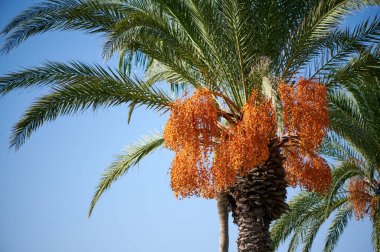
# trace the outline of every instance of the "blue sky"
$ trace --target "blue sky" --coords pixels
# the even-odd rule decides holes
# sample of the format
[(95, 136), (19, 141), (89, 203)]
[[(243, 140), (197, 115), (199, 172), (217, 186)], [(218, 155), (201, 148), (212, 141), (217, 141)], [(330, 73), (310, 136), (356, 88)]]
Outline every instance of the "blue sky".
[[(177, 200), (170, 189), (168, 172), (173, 153), (163, 149), (143, 161), (115, 184), (100, 200), (90, 220), (86, 217), (91, 198), (102, 172), (113, 159), (114, 155), (121, 153), (124, 146), (137, 140), (141, 135), (161, 130), (167, 117), (139, 108), (135, 113), (129, 126), (127, 122), (128, 107), (122, 106), (95, 112), (90, 111), (71, 117), (64, 117), (42, 126), (18, 152), (8, 149), (8, 140), (12, 126), (21, 116), (23, 112), (37, 97), (47, 92), (47, 89), (16, 92), (0, 98), (0, 252), (77, 252), (81, 251), (144, 252), (148, 251), (171, 252), (217, 251), (218, 227), (215, 201), (199, 199)], [(50, 32), (30, 39), (8, 55), (0, 55), (0, 75), (25, 67), (41, 64), (47, 60), (66, 62), (70, 60), (79, 60), (92, 63), (105, 63), (100, 54), (102, 38), (75, 32)], [(371, 230), (369, 220), (351, 223), (343, 236), (336, 251), (372, 251), (370, 242)], [(40, 1), (30, 0), (0, 0), (0, 29), (22, 10)], [(237, 228), (231, 224), (230, 233), (230, 252), (236, 252)], [(323, 239), (317, 239), (313, 251), (320, 251)], [(111, 60), (108, 64), (116, 66), (115, 61)], [(295, 193), (291, 189), (289, 197)], [(317, 236), (323, 238), (323, 232)]]

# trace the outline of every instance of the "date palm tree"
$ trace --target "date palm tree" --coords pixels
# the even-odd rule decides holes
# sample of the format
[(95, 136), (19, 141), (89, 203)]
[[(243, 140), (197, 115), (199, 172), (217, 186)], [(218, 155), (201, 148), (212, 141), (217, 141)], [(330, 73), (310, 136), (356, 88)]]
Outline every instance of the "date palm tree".
[[(105, 38), (103, 53), (106, 59), (117, 53), (120, 58), (119, 70), (112, 70), (77, 62), (67, 64), (50, 62), (41, 67), (32, 68), (9, 74), (0, 79), (0, 93), (5, 94), (16, 89), (46, 85), (51, 87), (51, 93), (42, 97), (30, 107), (14, 128), (10, 145), (18, 149), (31, 134), (45, 122), (53, 120), (62, 115), (75, 113), (87, 109), (129, 104), (131, 116), (136, 105), (162, 111), (173, 110), (173, 102), (167, 93), (168, 88), (161, 88), (154, 84), (166, 80), (174, 89), (197, 90), (204, 88), (211, 91), (215, 103), (222, 104), (218, 111), (222, 129), (243, 120), (242, 109), (250, 101), (252, 92), (271, 99), (276, 110), (278, 129), (282, 126), (281, 105), (277, 88), (281, 83), (290, 84), (297, 81), (301, 75), (324, 83), (330, 92), (345, 88), (345, 83), (334, 70), (336, 66), (345, 64), (356, 54), (361, 60), (366, 55), (357, 53), (379, 43), (380, 19), (368, 18), (353, 29), (342, 29), (339, 25), (347, 15), (371, 6), (380, 5), (378, 0), (334, 0), (318, 1), (278, 0), (270, 1), (234, 0), (50, 0), (24, 11), (7, 25), (2, 32), (6, 37), (2, 52), (8, 53), (23, 41), (34, 35), (53, 30), (80, 30), (90, 33), (101, 33)], [(226, 219), (228, 206), (232, 210), (235, 221), (239, 226), (239, 251), (272, 251), (272, 246), (269, 231), (269, 224), (287, 210), (285, 173), (282, 166), (281, 147), (292, 138), (287, 136), (270, 142), (268, 146), (269, 156), (265, 163), (269, 171), (255, 166), (246, 174), (237, 178), (237, 183), (228, 190), (220, 190), (214, 197), (219, 199), (219, 212), (222, 223), (221, 251), (227, 251), (228, 232)], [(110, 185), (144, 157), (162, 145), (165, 139), (160, 136), (154, 136), (131, 147), (105, 171), (91, 204), (90, 213), (99, 198)], [(141, 66), (147, 74), (143, 81), (129, 75), (131, 67)], [(348, 71), (339, 74), (355, 74)], [(223, 106), (229, 107), (225, 112)]]
[(374, 251), (380, 252), (380, 161), (378, 153), (380, 152), (380, 93), (379, 48), (375, 48), (366, 60), (368, 68), (362, 66), (360, 60), (356, 59), (336, 72), (347, 71), (353, 71), (357, 73), (355, 78), (344, 74), (340, 77), (345, 79), (347, 89), (343, 93), (339, 91), (332, 94), (330, 111), (332, 120), (332, 128), (340, 134), (331, 134), (321, 152), (334, 158), (336, 167), (333, 172), (334, 182), (328, 194), (324, 195), (318, 195), (314, 193), (302, 192), (290, 201), (289, 205), (291, 210), (276, 221), (272, 228), (272, 237), (276, 248), (286, 239), (290, 238), (288, 251), (294, 251), (302, 245), (302, 251), (310, 251), (314, 240), (322, 224), (331, 218), (331, 223), (326, 236), (323, 251), (333, 251), (350, 220), (355, 216), (356, 221), (365, 217), (370, 218), (372, 223), (372, 240)]

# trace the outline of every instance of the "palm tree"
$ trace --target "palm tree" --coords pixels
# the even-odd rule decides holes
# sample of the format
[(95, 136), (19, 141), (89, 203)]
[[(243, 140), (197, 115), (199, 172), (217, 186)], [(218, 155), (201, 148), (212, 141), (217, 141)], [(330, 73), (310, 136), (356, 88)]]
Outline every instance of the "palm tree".
[[(326, 84), (330, 91), (345, 88), (345, 82), (333, 71), (336, 66), (347, 63), (351, 56), (357, 55), (358, 48), (365, 50), (379, 41), (379, 19), (369, 18), (351, 30), (340, 29), (339, 24), (349, 14), (380, 3), (376, 0), (360, 1), (349, 0), (303, 1), (286, 0), (266, 1), (230, 0), (102, 0), (51, 0), (24, 11), (3, 29), (6, 39), (2, 51), (7, 53), (30, 36), (52, 30), (81, 30), (91, 33), (100, 33), (107, 37), (102, 52), (107, 59), (118, 52), (121, 60), (117, 71), (75, 62), (70, 64), (52, 63), (10, 74), (0, 79), (2, 95), (15, 89), (44, 85), (52, 86), (52, 92), (34, 103), (15, 127), (10, 144), (17, 148), (42, 124), (65, 114), (72, 114), (85, 109), (105, 107), (127, 103), (130, 107), (130, 116), (136, 106), (145, 106), (150, 109), (173, 112), (173, 102), (167, 94), (168, 89), (155, 86), (158, 81), (167, 81), (175, 90), (207, 90), (218, 106), (217, 110), (220, 129), (225, 129), (242, 122), (245, 105), (253, 107), (251, 93), (258, 95), (257, 101), (271, 99), (275, 109), (277, 124), (280, 131), (282, 123), (281, 109), (283, 104), (279, 99), (278, 88), (281, 83), (289, 84), (297, 81), (303, 72), (308, 79), (317, 79)], [(286, 210), (286, 182), (281, 148), (290, 142), (296, 143), (298, 136), (287, 136), (279, 138), (274, 132), (268, 132), (272, 138), (263, 149), (268, 149), (265, 167), (253, 165), (238, 177), (232, 176), (236, 183), (214, 193), (213, 197), (220, 200), (220, 218), (225, 221), (227, 205), (232, 210), (235, 221), (239, 226), (239, 251), (271, 251), (272, 247), (269, 235), (269, 224)], [(100, 196), (112, 183), (143, 158), (165, 142), (162, 137), (155, 136), (127, 149), (126, 154), (117, 159), (104, 174), (92, 202), (90, 213)], [(147, 75), (144, 81), (128, 76), (133, 66), (139, 66), (146, 70)], [(228, 232), (223, 232), (224, 240), (228, 241)], [(213, 146), (224, 139), (214, 139)], [(355, 74), (345, 70), (344, 74)], [(228, 228), (224, 223), (222, 231)], [(366, 56), (359, 54), (360, 59)]]
[(297, 247), (303, 245), (303, 251), (310, 251), (316, 235), (321, 225), (331, 217), (332, 220), (326, 236), (323, 251), (333, 251), (345, 228), (354, 215), (356, 220), (367, 217), (371, 219), (373, 227), (372, 232), (372, 240), (374, 251), (380, 252), (380, 161), (378, 153), (380, 152), (380, 111), (379, 46), (367, 55), (367, 67), (363, 67), (361, 60), (354, 59), (336, 72), (348, 71), (357, 73), (355, 78), (344, 74), (339, 77), (344, 78), (347, 88), (344, 92), (338, 91), (331, 94), (331, 109), (332, 127), (338, 134), (331, 134), (321, 152), (334, 158), (337, 166), (333, 172), (334, 181), (330, 191), (327, 195), (320, 195), (304, 192), (292, 199), (289, 204), (291, 211), (283, 215), (272, 227), (272, 236), (276, 248), (285, 239), (290, 238), (289, 251), (295, 251)]

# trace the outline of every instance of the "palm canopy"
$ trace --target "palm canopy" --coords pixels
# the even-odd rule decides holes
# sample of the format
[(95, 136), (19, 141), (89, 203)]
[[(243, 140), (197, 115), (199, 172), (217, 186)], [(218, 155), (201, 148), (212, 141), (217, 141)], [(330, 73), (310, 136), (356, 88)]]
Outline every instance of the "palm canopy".
[(379, 129), (380, 121), (380, 95), (379, 62), (373, 61), (379, 57), (379, 52), (375, 50), (374, 54), (369, 54), (366, 60), (372, 63), (367, 67), (356, 67), (357, 61), (353, 60), (351, 64), (345, 68), (361, 72), (354, 78), (346, 78), (347, 87), (345, 93), (337, 92), (331, 95), (331, 116), (333, 129), (341, 135), (331, 134), (321, 152), (336, 159), (336, 167), (333, 171), (334, 182), (329, 193), (325, 196), (304, 192), (292, 199), (289, 204), (291, 211), (283, 215), (272, 227), (272, 237), (276, 247), (286, 239), (290, 237), (289, 251), (294, 251), (301, 245), (304, 251), (310, 251), (319, 228), (331, 217), (332, 220), (326, 236), (323, 251), (333, 251), (345, 228), (354, 215), (357, 220), (366, 216), (370, 217), (373, 225), (372, 236), (374, 251), (380, 251), (380, 162), (378, 153), (380, 152), (380, 133)]
[[(223, 92), (240, 106), (244, 104), (261, 75), (271, 75), (281, 80), (291, 80), (303, 69), (309, 68), (312, 62), (319, 60), (310, 75), (314, 77), (325, 77), (334, 65), (347, 61), (348, 56), (360, 47), (366, 48), (370, 44), (378, 41), (379, 20), (376, 18), (360, 25), (352, 31), (337, 30), (339, 23), (346, 15), (369, 6), (380, 4), (376, 1), (243, 1), (219, 0), (209, 1), (140, 0), (120, 1), (79, 0), (63, 1), (55, 0), (45, 2), (27, 10), (18, 16), (2, 30), (7, 39), (1, 51), (8, 52), (30, 36), (51, 30), (83, 30), (87, 32), (104, 34), (106, 38), (103, 50), (105, 56), (110, 56), (116, 52), (127, 58), (130, 65), (138, 63), (150, 67), (153, 60), (163, 67), (153, 78), (156, 82), (161, 79), (171, 82), (186, 82), (195, 86), (204, 85), (214, 90)], [(262, 56), (268, 59), (270, 63), (266, 71), (259, 71)]]
[[(157, 0), (73, 0), (69, 1), (51, 0), (26, 10), (9, 23), (2, 31), (6, 38), (2, 51), (7, 53), (31, 36), (52, 30), (77, 30), (104, 35), (106, 40), (103, 47), (103, 53), (106, 58), (118, 53), (121, 59), (120, 72), (80, 63), (65, 64), (59, 63), (49, 63), (43, 66), (12, 73), (0, 79), (0, 92), (4, 94), (18, 88), (46, 85), (52, 87), (52, 93), (39, 99), (26, 113), (14, 129), (11, 145), (17, 148), (45, 121), (53, 120), (60, 115), (73, 113), (90, 108), (97, 108), (129, 103), (131, 107), (143, 105), (156, 109), (165, 109), (170, 102), (165, 89), (158, 88), (154, 84), (164, 79), (177, 87), (180, 83), (193, 88), (204, 87), (218, 94), (218, 101), (222, 100), (229, 108), (228, 113), (239, 114), (239, 110), (247, 101), (253, 90), (260, 90), (277, 102), (277, 85), (281, 82), (290, 82), (306, 71), (306, 76), (322, 80), (332, 91), (346, 86), (345, 78), (355, 72), (343, 69), (340, 74), (333, 71), (336, 66), (348, 63), (351, 56), (356, 55), (361, 63), (366, 51), (379, 41), (380, 19), (370, 18), (351, 30), (340, 29), (339, 24), (347, 15), (372, 5), (379, 5), (379, 1), (355, 1), (351, 0), (309, 1), (280, 0), (274, 1), (210, 0), (199, 1)], [(142, 82), (125, 74), (136, 64), (147, 70), (147, 79)], [(115, 179), (136, 162), (132, 161), (118, 169), (112, 169), (104, 177)], [(99, 187), (96, 199), (114, 180), (105, 179)], [(144, 155), (155, 148), (144, 151)], [(140, 160), (133, 155), (133, 160)]]

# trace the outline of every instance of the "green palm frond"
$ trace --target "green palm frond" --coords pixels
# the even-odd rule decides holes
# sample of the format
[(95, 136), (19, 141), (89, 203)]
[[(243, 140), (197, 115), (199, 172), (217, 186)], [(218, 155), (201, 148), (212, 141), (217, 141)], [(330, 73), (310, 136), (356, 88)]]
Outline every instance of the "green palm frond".
[(105, 68), (99, 65), (92, 65), (75, 61), (68, 63), (48, 62), (39, 67), (29, 68), (25, 68), (17, 72), (12, 72), (4, 76), (0, 77), (0, 94), (4, 95), (16, 89), (22, 89), (45, 86), (50, 86), (50, 87), (67, 85), (80, 82), (92, 82), (92, 81), (105, 83), (112, 82), (122, 82), (124, 78), (128, 78), (122, 73), (120, 73), (109, 68)]
[[(303, 220), (299, 217), (306, 213), (312, 206), (313, 206), (319, 202), (319, 199), (317, 195), (312, 193), (303, 192), (298, 195), (288, 202), (290, 210), (287, 213), (283, 214), (281, 218), (274, 223), (271, 229), (271, 234), (273, 245), (275, 249), (291, 235), (293, 231), (299, 227)], [(294, 243), (296, 243), (296, 239), (294, 239)]]
[[(215, 63), (211, 54), (213, 50), (207, 50), (209, 44), (198, 44), (193, 41), (196, 37), (201, 36), (197, 27), (194, 27), (178, 20), (178, 15), (182, 18), (185, 11), (189, 14), (185, 17), (196, 22), (196, 14), (199, 8), (175, 1), (170, 2), (152, 1), (152, 4), (147, 6), (143, 5), (139, 5), (135, 13), (128, 20), (124, 20), (118, 23), (113, 31), (109, 34), (104, 48), (105, 54), (109, 56), (123, 48), (125, 54), (134, 56), (138, 53), (142, 52), (160, 63), (178, 76), (181, 74), (183, 79), (195, 86), (201, 85), (195, 80), (199, 80), (205, 85), (215, 83), (217, 76), (226, 76)], [(155, 6), (159, 9), (162, 8), (167, 11), (166, 16), (151, 6)], [(207, 74), (207, 78), (213, 79), (214, 81), (206, 83), (204, 74)], [(194, 78), (194, 75), (203, 76)], [(207, 10), (203, 6), (203, 10)], [(201, 40), (197, 37), (197, 41)], [(211, 88), (215, 89), (215, 86)]]
[(127, 146), (124, 154), (118, 156), (116, 160), (106, 169), (102, 177), (91, 202), (91, 203), (88, 215), (91, 216), (91, 215), (96, 204), (103, 193), (115, 182), (122, 176), (126, 174), (130, 168), (136, 165), (145, 157), (150, 154), (158, 148), (163, 145), (164, 141), (161, 134), (156, 134), (151, 136), (142, 138), (140, 142)]
[(143, 105), (149, 108), (158, 110), (167, 109), (171, 100), (163, 91), (148, 86), (142, 82), (133, 80), (121, 73), (114, 72), (110, 69), (105, 69), (98, 65), (92, 66), (81, 63), (73, 63), (68, 65), (57, 63), (49, 63), (44, 67), (33, 69), (29, 69), (19, 73), (13, 73), (0, 79), (1, 83), (0, 89), (3, 94), (17, 88), (23, 88), (35, 85), (53, 84), (52, 92), (40, 98), (27, 110), (22, 118), (14, 127), (10, 143), (12, 147), (19, 148), (31, 134), (34, 131), (47, 121), (51, 121), (62, 115), (73, 114), (91, 108), (95, 110), (104, 107), (114, 106), (124, 104), (134, 104), (134, 106), (139, 106)]
[(299, 245), (301, 241), (300, 242), (301, 236), (303, 231), (302, 226), (298, 226), (300, 227), (296, 227), (293, 231), (293, 235), (290, 240), (288, 248), (288, 252), (295, 252)]
[[(147, 60), (141, 55), (148, 55), (153, 59), (159, 62), (173, 73), (178, 76), (195, 86), (199, 86), (200, 84), (195, 77), (195, 73), (199, 73), (192, 64), (196, 63), (192, 60), (190, 60), (182, 54), (184, 47), (176, 46), (175, 48), (166, 46), (171, 42), (161, 39), (157, 34), (157, 32), (153, 32), (145, 27), (137, 27), (139, 28), (128, 30), (123, 32), (123, 37), (119, 38), (121, 40), (120, 45), (111, 45), (116, 47), (112, 50), (118, 51), (120, 47), (130, 48), (126, 55), (131, 55), (131, 62), (138, 61), (138, 57), (141, 56), (140, 59), (144, 61)], [(198, 65), (204, 64), (202, 62)]]
[(359, 162), (365, 163), (365, 158), (360, 151), (355, 148), (352, 144), (342, 137), (331, 130), (325, 138), (319, 150), (318, 149), (319, 154), (333, 159), (338, 162), (346, 162), (348, 157)]
[(325, 197), (326, 197), (327, 204), (326, 205), (325, 214), (328, 215), (331, 213), (331, 209), (330, 209), (333, 204), (334, 198), (339, 194), (339, 190), (341, 190), (349, 179), (356, 176), (365, 176), (365, 174), (358, 166), (355, 162), (356, 161), (346, 161), (339, 165), (333, 172), (333, 182), (331, 188), (329, 192)]
[[(302, 245), (302, 251), (306, 252), (310, 251), (315, 238), (321, 226), (336, 209), (338, 209), (346, 205), (348, 199), (344, 197), (335, 197), (329, 212), (327, 216), (324, 211), (327, 207), (327, 202), (323, 196), (308, 192), (305, 192), (301, 194), (303, 198), (314, 198), (308, 205), (296, 204), (292, 204), (300, 200), (299, 196), (290, 202), (292, 203), (289, 214), (292, 218), (289, 222), (287, 213), (274, 223), (271, 230), (272, 237), (281, 237), (280, 243), (284, 241), (289, 237), (291, 237), (288, 249), (288, 251), (296, 251)], [(277, 227), (285, 225), (285, 233), (281, 233), (279, 228)], [(279, 246), (277, 238), (276, 240), (275, 247)]]
[(299, 72), (300, 68), (312, 59), (314, 54), (322, 49), (331, 43), (332, 40), (339, 41), (335, 39), (336, 37), (335, 29), (347, 15), (365, 8), (371, 5), (380, 5), (380, 1), (374, 0), (365, 1), (343, 0), (332, 0), (328, 1), (319, 1), (302, 21), (296, 32), (290, 36), (283, 53), (282, 58), (280, 61), (282, 79), (288, 80), (290, 79)]
[(339, 112), (342, 113), (346, 114), (350, 117), (354, 119), (358, 122), (360, 126), (364, 127), (368, 127), (365, 124), (363, 117), (363, 113), (356, 99), (353, 98), (349, 93), (339, 89), (338, 90), (334, 90), (330, 91), (329, 97), (330, 107), (330, 111), (333, 111), (339, 109)]
[[(306, 238), (310, 246), (311, 246), (313, 240), (310, 238), (315, 236), (316, 232), (318, 231), (318, 227), (323, 223), (323, 217), (320, 213), (315, 213), (312, 217), (308, 218), (304, 218), (300, 226), (296, 227), (293, 231), (291, 239), (289, 244), (288, 251), (295, 252), (303, 243), (306, 246)], [(306, 247), (301, 251), (308, 251), (307, 249), (305, 250)]]
[(370, 17), (363, 21), (351, 29), (338, 30), (332, 33), (331, 40), (322, 47), (320, 51), (315, 54), (313, 64), (308, 63), (307, 65), (312, 65), (312, 68), (306, 76), (310, 78), (317, 78), (324, 83), (329, 83), (328, 77), (332, 71), (346, 64), (355, 55), (364, 56), (361, 53), (369, 50), (374, 45), (379, 43), (380, 39), (380, 17)]
[[(145, 81), (146, 85), (151, 85), (151, 86), (157, 83), (162, 82), (160, 83), (166, 82), (170, 84), (171, 91), (173, 92), (175, 97), (179, 97), (177, 96), (188, 88), (190, 84), (191, 85), (187, 80), (183, 78), (183, 76), (174, 71), (170, 68), (162, 65), (157, 62), (154, 62), (148, 69), (145, 76), (146, 80)], [(202, 83), (202, 81), (196, 78), (198, 78), (195, 74), (194, 79), (199, 81), (199, 83)]]
[(318, 217), (320, 218), (314, 218), (312, 219), (310, 224), (308, 224), (308, 228), (304, 237), (303, 242), (304, 246), (302, 250), (303, 252), (307, 252), (311, 251), (312, 246), (315, 238), (320, 228), (324, 222), (326, 220), (322, 217)]
[(352, 206), (348, 205), (344, 205), (344, 206), (339, 207), (329, 228), (328, 231), (325, 241), (324, 250), (322, 251), (327, 252), (332, 252), (337, 244), (338, 241), (348, 223), (351, 219), (353, 215), (353, 210)]
[[(337, 133), (348, 141), (354, 146), (356, 150), (360, 151), (361, 155), (368, 159), (373, 159), (376, 155), (377, 150), (379, 150), (379, 144), (378, 139), (373, 135), (376, 135), (372, 128), (367, 128), (362, 126), (360, 122), (356, 121), (353, 117), (346, 113), (340, 108), (336, 107), (329, 112), (331, 120), (331, 128)], [(356, 137), (360, 134), (360, 138)]]
[(364, 84), (363, 78), (367, 78), (369, 76), (374, 76), (378, 75), (379, 71), (380, 61), (379, 62), (380, 51), (373, 47), (368, 49), (365, 51), (360, 51), (360, 54), (354, 57), (351, 57), (346, 63), (341, 66), (331, 69), (331, 72), (325, 77), (328, 81), (327, 80), (326, 84), (330, 89), (343, 87), (349, 91), (354, 95), (356, 99), (360, 98), (360, 92), (358, 92), (358, 88), (363, 87), (362, 85)]
[(374, 57), (377, 55), (367, 54), (367, 59), (363, 62), (357, 61), (344, 67), (344, 70), (338, 70), (342, 75), (338, 76), (346, 93), (344, 98), (344, 92), (334, 92), (331, 96), (330, 112), (331, 124), (332, 129), (343, 137), (370, 162), (379, 162), (380, 160), (377, 155), (380, 149), (380, 132), (378, 126), (380, 122), (378, 119), (380, 118), (379, 101), (380, 95), (379, 88), (380, 82), (377, 70), (371, 70), (368, 65), (376, 66), (380, 65)]
[[(331, 120), (331, 125), (336, 133), (337, 133), (351, 142), (351, 144), (356, 145), (356, 149), (360, 151), (364, 156), (369, 157), (373, 157), (375, 154), (375, 149), (378, 149), (378, 144), (376, 140), (371, 136), (370, 132), (366, 131), (362, 128), (354, 121), (348, 117), (339, 113), (335, 113), (331, 112), (330, 114), (332, 119)], [(361, 136), (359, 140), (357, 136)], [(368, 149), (372, 147), (374, 149)]]
[(8, 53), (22, 42), (30, 37), (34, 35), (53, 30), (80, 30), (92, 33), (103, 33), (109, 31), (115, 24), (119, 20), (124, 18), (128, 9), (125, 5), (112, 1), (90, 0), (49, 0), (28, 9), (20, 14), (15, 18), (3, 29), (2, 34), (6, 35), (5, 42), (1, 49), (1, 52)]
[(158, 82), (162, 81), (166, 81), (169, 83), (188, 83), (187, 79), (183, 78), (183, 75), (182, 75), (166, 66), (163, 66), (159, 67), (149, 68), (148, 72), (146, 76), (146, 81), (147, 85), (153, 85)]
[(369, 6), (376, 6), (380, 4), (379, 0), (333, 0), (329, 1), (320, 1), (314, 10), (312, 10), (311, 14), (304, 24), (304, 32), (311, 35), (310, 40), (319, 36), (323, 36), (328, 30), (333, 28), (339, 25), (342, 20), (348, 15), (366, 8)]

